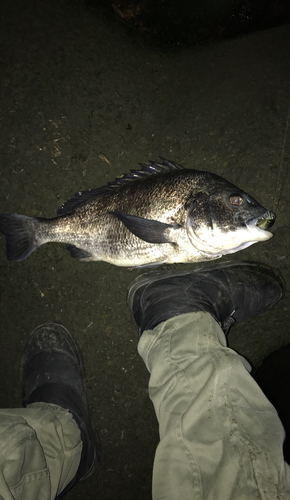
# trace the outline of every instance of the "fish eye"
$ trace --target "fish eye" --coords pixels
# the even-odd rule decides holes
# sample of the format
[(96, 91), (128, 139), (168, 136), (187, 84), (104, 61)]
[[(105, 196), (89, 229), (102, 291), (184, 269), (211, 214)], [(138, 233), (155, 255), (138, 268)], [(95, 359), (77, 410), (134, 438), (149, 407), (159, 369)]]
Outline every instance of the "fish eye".
[(242, 196), (237, 194), (234, 194), (229, 197), (229, 202), (230, 200), (231, 205), (236, 206), (241, 206), (244, 202), (244, 200)]

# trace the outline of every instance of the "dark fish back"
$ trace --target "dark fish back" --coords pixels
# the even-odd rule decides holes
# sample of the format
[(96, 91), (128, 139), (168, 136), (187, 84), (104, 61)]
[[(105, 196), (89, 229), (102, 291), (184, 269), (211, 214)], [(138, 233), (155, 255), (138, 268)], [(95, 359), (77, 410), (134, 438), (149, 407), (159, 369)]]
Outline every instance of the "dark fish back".
[(168, 187), (172, 185), (172, 180), (176, 177), (176, 173), (180, 171), (191, 172), (181, 165), (162, 159), (162, 164), (153, 162), (149, 165), (141, 164), (141, 170), (132, 170), (104, 186), (94, 189), (78, 192), (74, 195), (61, 206), (58, 211), (58, 215), (65, 215), (70, 213), (89, 202), (98, 198), (102, 197), (104, 201), (120, 192), (125, 194), (124, 196), (138, 191), (151, 190), (160, 176), (163, 184), (164, 181), (164, 191), (161, 195), (168, 191)]

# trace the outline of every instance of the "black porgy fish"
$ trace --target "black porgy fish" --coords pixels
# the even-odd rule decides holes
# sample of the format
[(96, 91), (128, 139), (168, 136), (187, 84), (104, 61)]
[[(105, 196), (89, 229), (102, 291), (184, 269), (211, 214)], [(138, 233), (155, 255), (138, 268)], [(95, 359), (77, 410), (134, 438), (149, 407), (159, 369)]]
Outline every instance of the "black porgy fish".
[(267, 210), (246, 193), (223, 178), (210, 172), (189, 169), (163, 159), (160, 163), (152, 163), (148, 166), (142, 165), (141, 169), (124, 175), (103, 187), (77, 193), (58, 209), (58, 216), (51, 219), (32, 217), (12, 213), (0, 214), (0, 230), (6, 237), (7, 258), (12, 261), (20, 261), (26, 258), (39, 246), (49, 242), (65, 243), (72, 256), (82, 261), (105, 261), (118, 266), (136, 267), (157, 265), (167, 263), (190, 263), (217, 259), (224, 255), (234, 253), (260, 241), (266, 241), (273, 236), (267, 229), (272, 226), (275, 220), (275, 214)]

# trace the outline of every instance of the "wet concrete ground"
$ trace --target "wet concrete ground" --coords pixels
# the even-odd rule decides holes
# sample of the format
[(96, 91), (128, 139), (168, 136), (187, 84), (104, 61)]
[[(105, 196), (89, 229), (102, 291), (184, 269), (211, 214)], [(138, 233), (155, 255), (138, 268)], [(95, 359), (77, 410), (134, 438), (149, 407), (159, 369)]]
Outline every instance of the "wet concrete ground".
[[(232, 256), (232, 260), (248, 259), (261, 261), (279, 268), (289, 286), (290, 279), (289, 194), (290, 131), (287, 127), (290, 98), (290, 76), (289, 65), (290, 31), (286, 26), (211, 45), (179, 50), (157, 48), (125, 30), (117, 20), (86, 4), (66, 1), (10, 2), (4, 0), (2, 7), (1, 27), (0, 138), (1, 157), (0, 172), (1, 212), (13, 212), (48, 217), (54, 216), (59, 206), (75, 192), (103, 185), (142, 162), (157, 159), (159, 155), (193, 168), (215, 172), (242, 188), (277, 215), (273, 238)], [(69, 493), (66, 498), (148, 500), (151, 496), (151, 474), (154, 451), (158, 441), (157, 423), (147, 391), (148, 373), (137, 353), (137, 329), (126, 305), (126, 289), (135, 276), (146, 271), (131, 271), (100, 262), (82, 263), (71, 258), (64, 246), (53, 244), (44, 245), (22, 263), (10, 263), (6, 260), (4, 237), (0, 242), (1, 290), (1, 383), (0, 407), (20, 407), (19, 368), (22, 351), (32, 329), (47, 320), (63, 323), (77, 339), (84, 356), (91, 413), (102, 442), (102, 461), (98, 473)], [(290, 316), (289, 291), (275, 308), (262, 316), (234, 327), (229, 334), (229, 345), (245, 356), (257, 367), (270, 352), (290, 342)], [(169, 269), (186, 269), (181, 264)]]

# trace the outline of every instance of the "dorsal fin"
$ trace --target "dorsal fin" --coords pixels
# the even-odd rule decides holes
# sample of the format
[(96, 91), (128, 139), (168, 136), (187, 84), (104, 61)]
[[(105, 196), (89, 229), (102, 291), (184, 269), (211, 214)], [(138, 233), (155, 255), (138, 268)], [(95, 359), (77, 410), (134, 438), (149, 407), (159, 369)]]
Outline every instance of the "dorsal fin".
[(74, 211), (77, 207), (82, 205), (91, 199), (101, 195), (107, 192), (113, 191), (120, 188), (124, 184), (142, 179), (158, 173), (164, 173), (176, 170), (186, 170), (186, 168), (180, 165), (160, 157), (163, 163), (151, 162), (150, 165), (141, 164), (141, 170), (132, 170), (128, 173), (122, 175), (106, 185), (99, 188), (88, 190), (76, 193), (59, 208), (57, 212), (58, 215), (65, 215)]

